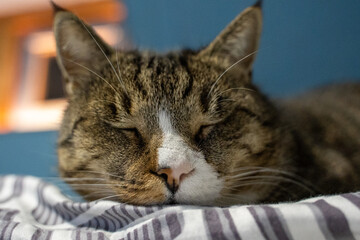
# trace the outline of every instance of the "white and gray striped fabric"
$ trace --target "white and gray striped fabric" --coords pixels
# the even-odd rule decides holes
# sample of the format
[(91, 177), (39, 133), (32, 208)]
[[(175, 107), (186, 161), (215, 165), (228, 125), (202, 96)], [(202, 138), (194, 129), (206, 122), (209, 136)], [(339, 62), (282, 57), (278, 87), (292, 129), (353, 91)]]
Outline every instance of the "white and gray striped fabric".
[(62, 195), (58, 188), (35, 177), (23, 177), (10, 175), (0, 177), (0, 239), (57, 239), (62, 240), (73, 239), (100, 240), (111, 239), (207, 239), (352, 239), (360, 239), (360, 192), (331, 196), (312, 198), (300, 202), (283, 204), (235, 206), (228, 208), (188, 206), (161, 206), (145, 207), (128, 205), (109, 201), (89, 202), (74, 202)]

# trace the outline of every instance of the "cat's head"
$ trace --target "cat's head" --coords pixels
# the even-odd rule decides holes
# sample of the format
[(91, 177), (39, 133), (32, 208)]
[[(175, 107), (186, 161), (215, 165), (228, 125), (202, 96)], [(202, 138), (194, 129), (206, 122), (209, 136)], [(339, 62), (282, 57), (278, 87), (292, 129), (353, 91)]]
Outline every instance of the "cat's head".
[(132, 51), (115, 51), (100, 38), (93, 29), (70, 12), (60, 9), (55, 13), (54, 29), (57, 47), (57, 59), (64, 78), (69, 103), (61, 126), (58, 144), (59, 168), (62, 177), (73, 178), (74, 188), (90, 200), (108, 197), (112, 200), (135, 204), (159, 204), (175, 202), (185, 204), (213, 204), (224, 205), (261, 200), (271, 192), (273, 186), (268, 184), (256, 184), (256, 180), (241, 181), (240, 176), (256, 177), (262, 171), (257, 171), (258, 167), (281, 168), (284, 164), (277, 148), (283, 138), (277, 129), (276, 113), (273, 107), (251, 82), (252, 65), (258, 46), (262, 22), (260, 5), (255, 5), (245, 10), (207, 47), (199, 51), (183, 51), (166, 54)]

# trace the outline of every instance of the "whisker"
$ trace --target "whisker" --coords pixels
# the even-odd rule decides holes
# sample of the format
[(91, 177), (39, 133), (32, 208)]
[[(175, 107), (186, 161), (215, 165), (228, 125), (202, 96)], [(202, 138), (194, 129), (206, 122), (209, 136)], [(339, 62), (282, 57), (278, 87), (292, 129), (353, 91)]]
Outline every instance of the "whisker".
[(276, 183), (263, 181), (259, 179), (260, 180), (245, 181), (247, 182), (240, 183), (235, 185), (231, 187), (223, 187), (223, 189), (232, 190), (239, 190), (239, 187), (247, 186), (251, 186), (255, 184), (259, 184), (259, 185), (263, 184), (270, 185), (278, 186), (280, 184)]
[[(224, 203), (228, 205), (241, 204), (258, 204), (259, 202), (260, 201), (265, 203), (269, 203), (260, 199), (255, 201), (251, 198), (249, 196), (248, 198), (244, 197), (241, 198), (241, 195), (233, 194), (229, 193), (229, 194), (224, 193), (226, 194), (222, 194), (220, 198), (216, 201), (220, 203)], [(284, 188), (279, 188), (279, 190), (286, 193), (290, 195), (289, 198), (290, 199), (296, 199), (297, 197), (297, 195)], [(236, 202), (230, 202), (222, 201), (220, 200), (224, 200), (221, 198), (230, 199)]]
[(103, 54), (105, 58), (106, 58), (112, 69), (120, 84), (126, 93), (128, 94), (124, 86), (124, 84), (122, 80), (117, 73), (113, 65), (108, 57), (105, 53), (103, 49), (102, 49), (100, 45), (95, 38), (86, 25), (81, 21), (80, 22), (85, 29), (89, 34), (96, 44)]
[[(86, 195), (81, 194), (84, 198), (85, 196), (88, 197), (94, 195), (100, 195), (97, 193), (103, 193), (102, 196), (107, 196), (115, 193), (110, 191), (112, 190), (110, 189), (106, 189), (98, 187), (98, 188), (95, 187), (91, 189), (85, 189), (82, 187), (74, 187), (71, 189), (77, 192), (89, 193), (88, 192), (90, 193)], [(91, 194), (93, 195), (88, 195)]]
[(85, 196), (87, 197), (95, 195), (99, 195), (99, 193), (103, 193), (102, 196), (108, 196), (114, 194), (114, 192), (110, 189), (106, 189), (103, 187), (94, 187), (90, 189), (85, 189), (82, 187), (75, 187), (71, 189), (75, 190), (77, 192), (89, 193), (87, 195), (83, 195), (85, 198)]
[(225, 194), (221, 196), (220, 199), (216, 200), (217, 203), (219, 200), (223, 200), (224, 198), (227, 199), (234, 200), (238, 202), (240, 201), (238, 200), (248, 200), (248, 199), (240, 197), (240, 196), (228, 194), (230, 195), (228, 195)]
[(251, 203), (251, 199), (249, 197), (245, 197), (240, 195), (226, 194), (222, 194), (217, 200), (216, 198), (216, 203), (223, 206), (227, 206), (237, 204), (246, 204)]
[(263, 185), (271, 185), (276, 186), (280, 189), (286, 192), (293, 197), (297, 196), (296, 195), (288, 189), (284, 187), (279, 185), (279, 183), (270, 182), (259, 180), (250, 180), (252, 181), (248, 181), (235, 185), (237, 186), (227, 187), (223, 187), (224, 189), (231, 190), (240, 190), (237, 188), (246, 186)]
[(123, 177), (116, 175), (108, 173), (101, 172), (95, 171), (69, 171), (67, 172), (74, 173), (86, 173), (97, 174), (101, 174), (107, 176), (111, 176), (117, 178), (122, 179)]
[(278, 169), (278, 168), (263, 167), (257, 166), (247, 166), (245, 167), (241, 167), (233, 169), (233, 172), (242, 171), (252, 169), (257, 169), (264, 170), (275, 171), (281, 173), (279, 172), (289, 175), (296, 177), (294, 176), (300, 177), (298, 176), (297, 175), (287, 171)]
[(113, 86), (104, 78), (94, 71), (85, 66), (81, 64), (76, 62), (69, 59), (65, 59), (64, 57), (64, 60), (68, 61), (81, 67), (82, 67), (92, 73), (98, 77), (110, 86), (114, 91), (116, 95), (120, 98), (120, 95), (119, 94)]
[(120, 75), (120, 77), (122, 77), (120, 69), (120, 66), (119, 61), (120, 63), (118, 56), (118, 49), (121, 49), (122, 44), (123, 45), (124, 38), (123, 36), (117, 44), (116, 44), (117, 46), (115, 50), (116, 58), (116, 62), (118, 71)]
[(73, 184), (73, 183), (68, 184), (73, 187), (74, 185), (74, 187), (79, 186), (91, 186), (89, 187), (96, 186), (120, 186), (122, 185), (117, 185), (109, 183), (107, 184), (96, 184), (98, 183), (94, 184), (90, 183), (91, 184), (86, 183), (82, 183), (84, 184), (80, 183), (79, 184), (77, 183)]
[(236, 102), (236, 100), (232, 99), (224, 99), (220, 101), (217, 103), (228, 102)]
[(62, 179), (66, 182), (70, 182), (83, 181), (106, 181), (106, 179), (100, 178), (73, 178), (75, 179), (69, 178), (65, 178), (67, 179)]
[(229, 91), (238, 90), (242, 90), (251, 92), (256, 93), (258, 92), (253, 89), (241, 87), (239, 88), (230, 88), (218, 93), (216, 93), (216, 94), (213, 98), (210, 103), (215, 102), (218, 98), (220, 96), (224, 93)]
[(314, 190), (311, 189), (305, 185), (299, 182), (292, 179), (280, 176), (272, 176), (268, 175), (266, 176), (255, 176), (243, 177), (235, 180), (238, 180), (236, 181), (251, 180), (265, 179), (270, 180), (276, 180), (288, 182), (292, 183), (300, 187), (301, 187), (311, 193), (315, 193)]
[(98, 199), (94, 200), (97, 202), (97, 201), (101, 201), (107, 199), (118, 197), (122, 196), (119, 194), (115, 194), (117, 195), (113, 195), (105, 197)]
[(282, 170), (275, 168), (264, 167), (250, 166), (252, 167), (248, 167), (238, 168), (234, 169), (233, 172), (238, 171), (242, 171), (252, 169), (257, 169), (261, 170), (266, 171), (287, 175), (296, 179), (303, 181), (303, 182), (308, 184), (311, 185), (311, 183), (307, 181), (307, 180), (296, 174), (288, 171)]
[(222, 76), (230, 70), (239, 63), (249, 57), (257, 53), (260, 50), (257, 50), (253, 52), (240, 59), (234, 63), (229, 67), (221, 74), (219, 76), (214, 83), (210, 89), (210, 90), (207, 97), (209, 97), (214, 88), (217, 83), (222, 77)]
[(95, 99), (96, 101), (110, 103), (117, 105), (118, 103), (114, 101), (112, 101), (101, 99)]
[(114, 194), (114, 192), (109, 191), (105, 191), (103, 190), (101, 191), (97, 191), (89, 193), (90, 194), (83, 195), (84, 198), (88, 198), (88, 197), (100, 195), (103, 196), (107, 196), (111, 195), (110, 196)]
[(122, 79), (122, 74), (121, 73), (119, 61), (118, 56), (118, 52), (115, 48), (116, 58), (117, 69), (121, 79)]
[(265, 169), (261, 169), (257, 170), (254, 170), (238, 174), (234, 175), (226, 176), (223, 178), (228, 179), (239, 178), (250, 175), (258, 173), (268, 172), (272, 172), (272, 171)]
[[(322, 192), (318, 189), (311, 183), (305, 179), (298, 175), (290, 172), (278, 169), (266, 167), (260, 167), (253, 166), (249, 167), (243, 167), (234, 169), (233, 172), (251, 170), (251, 169), (255, 169), (257, 170), (253, 170), (251, 173), (247, 174), (246, 172), (238, 175), (240, 176), (243, 174), (245, 174), (242, 176), (250, 175), (254, 173), (256, 173), (256, 171), (261, 172), (271, 172), (285, 175), (285, 176), (294, 178), (294, 180), (298, 181), (298, 182), (303, 184), (308, 187), (310, 187), (315, 191), (319, 193), (321, 193)], [(232, 178), (232, 176), (227, 176), (229, 177), (224, 177), (227, 178)], [(235, 176), (237, 175), (232, 175)]]

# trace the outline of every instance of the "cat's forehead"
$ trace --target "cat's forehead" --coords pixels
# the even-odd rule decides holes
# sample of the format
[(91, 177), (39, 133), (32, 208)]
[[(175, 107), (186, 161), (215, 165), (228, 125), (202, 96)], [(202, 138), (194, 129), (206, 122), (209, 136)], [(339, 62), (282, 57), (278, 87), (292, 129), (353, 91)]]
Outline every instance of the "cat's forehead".
[[(165, 98), (169, 101), (176, 103), (191, 99), (193, 97), (203, 97), (209, 93), (211, 88), (215, 88), (214, 93), (219, 89), (225, 89), (231, 87), (232, 83), (229, 81), (230, 73), (224, 76), (221, 74), (227, 70), (216, 62), (206, 59), (198, 57), (195, 52), (188, 51), (174, 52), (166, 54), (157, 54), (150, 52), (145, 52), (134, 51), (130, 52), (115, 52), (112, 57), (113, 68), (108, 67), (108, 73), (112, 74), (113, 80), (122, 84), (121, 90), (129, 91), (133, 95), (143, 95), (143, 97), (149, 97), (161, 100)], [(241, 74), (237, 74), (236, 86), (240, 86), (242, 81)], [(221, 75), (221, 81), (218, 80)]]
[[(138, 51), (123, 53), (114, 53), (112, 57), (113, 65), (117, 74), (110, 67), (108, 70), (116, 87), (119, 91), (126, 92), (131, 101), (146, 102), (150, 101), (154, 104), (163, 104), (165, 103), (182, 104), (202, 94), (209, 90), (211, 83), (211, 79), (215, 79), (218, 73), (210, 69), (203, 69), (201, 63), (194, 60), (192, 54), (182, 53), (172, 53), (164, 55), (160, 55), (148, 52), (139, 52)], [(107, 85), (106, 82), (102, 84)]]
[(132, 77), (141, 79), (144, 81), (150, 81), (154, 86), (158, 81), (164, 80), (168, 77), (176, 78), (180, 79), (184, 77), (189, 77), (190, 72), (194, 78), (195, 76), (195, 80), (199, 80), (196, 75), (200, 73), (204, 75), (218, 73), (225, 69), (216, 68), (216, 64), (211, 64), (196, 56), (194, 52), (185, 50), (187, 51), (173, 52), (165, 54), (161, 54), (145, 51), (115, 52), (112, 56), (113, 65), (118, 65), (118, 71), (130, 77), (131, 73), (140, 74)]

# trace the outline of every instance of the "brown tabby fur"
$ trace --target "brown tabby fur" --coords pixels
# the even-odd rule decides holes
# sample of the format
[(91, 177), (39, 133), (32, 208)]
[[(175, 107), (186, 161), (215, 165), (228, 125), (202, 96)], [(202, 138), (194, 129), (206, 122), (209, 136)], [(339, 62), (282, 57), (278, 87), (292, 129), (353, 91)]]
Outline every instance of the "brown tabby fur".
[(206, 48), (198, 52), (188, 50), (162, 55), (149, 52), (127, 51), (116, 52), (101, 40), (92, 29), (71, 13), (59, 8), (55, 15), (54, 30), (57, 42), (58, 62), (64, 76), (69, 101), (59, 133), (58, 150), (60, 174), (80, 193), (88, 200), (107, 198), (133, 204), (162, 204), (171, 202), (165, 195), (165, 181), (154, 173), (157, 169), (158, 148), (163, 139), (157, 115), (161, 107), (169, 111), (174, 127), (186, 143), (193, 149), (203, 153), (207, 162), (224, 182), (219, 198), (208, 202), (198, 202), (191, 200), (182, 203), (225, 205), (296, 200), (313, 195), (360, 190), (360, 84), (335, 85), (312, 92), (301, 97), (275, 102), (269, 100), (251, 82), (251, 67), (258, 44), (261, 27), (261, 12), (259, 4), (247, 9), (239, 16)]

